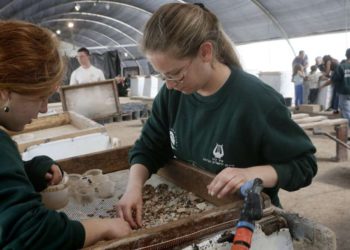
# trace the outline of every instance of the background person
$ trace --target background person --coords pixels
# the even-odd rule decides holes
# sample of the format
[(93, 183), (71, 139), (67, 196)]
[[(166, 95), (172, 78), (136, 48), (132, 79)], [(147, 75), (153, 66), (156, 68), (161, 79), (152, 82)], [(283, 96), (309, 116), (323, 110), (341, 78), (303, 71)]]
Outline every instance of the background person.
[(312, 65), (314, 66), (311, 66), (311, 70), (309, 74), (305, 77), (305, 85), (309, 85), (308, 86), (310, 90), (308, 98), (308, 102), (311, 104), (316, 104), (317, 102), (318, 93), (320, 84), (320, 78), (322, 75), (322, 73), (318, 71), (318, 69), (316, 65)]
[(295, 106), (297, 107), (304, 103), (304, 87), (303, 82), (304, 84), (304, 80), (305, 74), (304, 76), (303, 66), (300, 64), (296, 64), (293, 69), (292, 82), (294, 83), (295, 91)]
[(333, 113), (338, 113), (339, 99), (337, 92), (337, 85), (336, 85), (332, 82), (331, 78), (334, 73), (335, 69), (337, 68), (339, 64), (338, 60), (334, 58), (329, 55), (325, 55), (323, 58), (324, 70), (323, 75), (320, 79), (325, 80), (325, 82), (321, 84), (320, 89), (324, 88), (329, 85), (332, 85), (332, 91), (331, 104), (329, 108), (326, 110), (330, 111), (333, 111)]
[(101, 70), (93, 66), (90, 61), (90, 54), (89, 50), (83, 47), (78, 50), (77, 54), (77, 58), (80, 65), (80, 67), (73, 71), (71, 75), (70, 81), (70, 85), (85, 83), (102, 81), (105, 80), (105, 76)]
[(332, 82), (336, 85), (337, 92), (339, 96), (339, 106), (341, 113), (342, 117), (346, 118), (349, 122), (349, 127), (350, 125), (350, 48), (346, 50), (346, 60), (345, 60), (335, 69), (334, 73), (331, 78)]
[(293, 60), (292, 65), (293, 71), (295, 66), (295, 65), (300, 64), (303, 68), (304, 74), (308, 73), (307, 72), (307, 69), (309, 65), (308, 58), (308, 57), (303, 50), (300, 50), (298, 56), (296, 56)]

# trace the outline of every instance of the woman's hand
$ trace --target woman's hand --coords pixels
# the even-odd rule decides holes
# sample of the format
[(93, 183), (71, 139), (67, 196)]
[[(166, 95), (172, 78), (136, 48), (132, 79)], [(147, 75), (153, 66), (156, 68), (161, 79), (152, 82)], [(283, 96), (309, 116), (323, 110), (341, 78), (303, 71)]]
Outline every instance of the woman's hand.
[(45, 178), (49, 186), (50, 185), (56, 185), (60, 183), (62, 179), (63, 178), (62, 173), (59, 167), (55, 164), (53, 164), (48, 172), (46, 173)]
[(231, 194), (235, 192), (247, 181), (251, 179), (248, 169), (236, 168), (226, 168), (220, 172), (212, 181), (207, 187), (208, 189), (208, 193), (213, 196), (217, 196), (217, 198), (221, 198), (229, 194)]
[(131, 229), (128, 223), (122, 219), (118, 218), (114, 219), (92, 219), (84, 220), (81, 222), (85, 230), (85, 237), (84, 248), (92, 245), (99, 241), (104, 240), (109, 240), (121, 238), (131, 233)]
[(221, 198), (227, 195), (236, 192), (246, 181), (252, 180), (256, 178), (260, 178), (263, 182), (263, 186), (266, 188), (271, 188), (276, 186), (278, 182), (278, 178), (276, 170), (270, 165), (263, 165), (261, 166), (257, 166), (246, 168), (226, 168), (219, 173), (207, 187), (208, 189), (208, 193), (213, 196), (218, 196), (216, 197)]
[(109, 229), (107, 232), (105, 240), (109, 240), (123, 237), (131, 233), (131, 229), (128, 223), (124, 220), (120, 218), (115, 218), (117, 219), (107, 219), (103, 221), (107, 224), (107, 225)]
[(128, 189), (124, 194), (120, 200), (117, 205), (119, 217), (127, 221), (131, 226), (134, 229), (142, 227), (142, 208), (143, 204), (142, 195), (142, 188), (138, 188), (134, 188)]

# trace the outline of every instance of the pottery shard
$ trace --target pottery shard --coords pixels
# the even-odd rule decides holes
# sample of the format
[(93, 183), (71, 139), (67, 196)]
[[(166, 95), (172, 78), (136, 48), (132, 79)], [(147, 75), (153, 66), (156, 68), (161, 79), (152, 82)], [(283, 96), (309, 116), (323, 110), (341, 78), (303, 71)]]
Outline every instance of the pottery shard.
[(201, 210), (205, 210), (207, 208), (207, 204), (204, 202), (196, 204), (196, 207)]
[(187, 211), (187, 209), (185, 208), (180, 208), (176, 210), (176, 212), (181, 213), (183, 213)]
[[(204, 201), (204, 200), (191, 193), (176, 187), (170, 187), (166, 184), (160, 184), (155, 187), (147, 184), (143, 188), (143, 216), (142, 214), (144, 228), (149, 228), (154, 227), (180, 219), (196, 213), (199, 213), (209, 208)], [(115, 216), (116, 212), (116, 207), (106, 213), (111, 217)]]

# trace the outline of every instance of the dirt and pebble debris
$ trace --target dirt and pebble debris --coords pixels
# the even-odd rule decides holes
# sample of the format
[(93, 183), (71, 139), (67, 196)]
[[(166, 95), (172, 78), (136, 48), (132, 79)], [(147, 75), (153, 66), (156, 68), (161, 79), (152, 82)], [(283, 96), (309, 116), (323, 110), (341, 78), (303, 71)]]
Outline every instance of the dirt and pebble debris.
[[(192, 193), (184, 190), (177, 187), (171, 188), (166, 184), (161, 183), (155, 187), (146, 183), (143, 189), (143, 224), (144, 228), (150, 228), (186, 217), (212, 208), (213, 206), (202, 199), (196, 196)], [(113, 208), (105, 210), (108, 218), (118, 218), (117, 205), (114, 205)]]

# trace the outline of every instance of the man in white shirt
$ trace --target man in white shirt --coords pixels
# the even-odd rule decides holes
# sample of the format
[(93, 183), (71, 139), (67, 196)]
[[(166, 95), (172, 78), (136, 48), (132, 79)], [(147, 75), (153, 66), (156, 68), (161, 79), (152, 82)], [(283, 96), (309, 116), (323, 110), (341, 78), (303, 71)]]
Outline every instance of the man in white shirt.
[(70, 80), (70, 85), (80, 84), (83, 83), (96, 82), (105, 80), (105, 78), (103, 72), (99, 69), (90, 64), (90, 54), (89, 50), (83, 47), (78, 50), (77, 57), (78, 61), (81, 66), (77, 69), (72, 72)]

